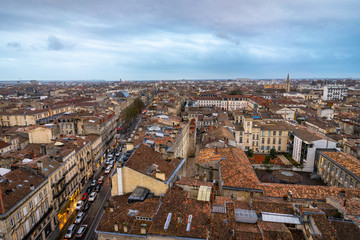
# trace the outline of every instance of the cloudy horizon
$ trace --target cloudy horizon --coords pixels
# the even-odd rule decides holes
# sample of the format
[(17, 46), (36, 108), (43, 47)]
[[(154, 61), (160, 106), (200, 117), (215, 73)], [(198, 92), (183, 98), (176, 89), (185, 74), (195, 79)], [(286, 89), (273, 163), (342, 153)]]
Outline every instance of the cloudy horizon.
[(266, 1), (255, 0), (237, 1), (231, 0), (202, 1), (174, 0), (144, 1), (136, 0), (128, 1), (114, 0), (102, 1), (86, 0), (72, 1), (68, 0), (56, 1), (45, 0), (9, 1), (0, 0), (0, 80), (34, 79), (39, 80), (74, 80), (97, 79), (113, 80), (180, 79), (273, 78), (286, 78), (288, 72), (293, 78), (360, 77), (360, 29), (360, 1), (354, 0), (334, 1), (286, 0)]

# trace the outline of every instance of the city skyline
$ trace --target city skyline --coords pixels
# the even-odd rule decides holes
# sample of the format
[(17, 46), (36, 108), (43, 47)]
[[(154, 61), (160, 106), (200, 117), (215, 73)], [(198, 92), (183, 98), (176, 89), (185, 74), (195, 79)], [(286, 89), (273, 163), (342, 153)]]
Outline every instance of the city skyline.
[(357, 43), (360, 33), (357, 28), (360, 22), (359, 10), (360, 5), (359, 1), (277, 1), (273, 2), (253, 1), (160, 1), (154, 2), (132, 1), (107, 1), (106, 3), (94, 1), (66, 1), (56, 2), (34, 1), (18, 2), (0, 0), (2, 7), (0, 11), (0, 73), (0, 80), (34, 79), (39, 80), (60, 80), (103, 79), (107, 80), (188, 79), (221, 79), (242, 77), (257, 78), (276, 78), (285, 79), (288, 72), (291, 78), (335, 78), (360, 77), (360, 68), (359, 59), (360, 47)]

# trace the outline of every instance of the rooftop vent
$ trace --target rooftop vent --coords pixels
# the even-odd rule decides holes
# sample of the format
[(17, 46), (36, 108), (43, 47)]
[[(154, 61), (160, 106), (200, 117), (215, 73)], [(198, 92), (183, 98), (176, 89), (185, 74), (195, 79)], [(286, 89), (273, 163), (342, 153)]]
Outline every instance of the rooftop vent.
[(132, 217), (136, 216), (136, 214), (140, 211), (138, 210), (129, 209), (128, 216), (132, 216)]
[(173, 213), (168, 213), (168, 214), (164, 227), (165, 230), (167, 230), (169, 226), (171, 220), (172, 214)]
[(187, 224), (186, 229), (187, 232), (191, 231), (190, 230), (192, 219), (192, 215), (189, 215)]

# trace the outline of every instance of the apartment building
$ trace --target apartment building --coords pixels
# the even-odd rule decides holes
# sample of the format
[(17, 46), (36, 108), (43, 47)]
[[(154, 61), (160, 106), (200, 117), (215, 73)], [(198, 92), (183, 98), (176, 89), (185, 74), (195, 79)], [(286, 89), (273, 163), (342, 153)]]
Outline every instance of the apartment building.
[(238, 95), (221, 95), (223, 96), (213, 97), (197, 97), (197, 101), (199, 106), (202, 107), (218, 107), (222, 109), (222, 110), (231, 111), (239, 109), (247, 109), (248, 107), (247, 97), (246, 96)]
[(269, 153), (272, 148), (276, 149), (279, 152), (286, 152), (288, 147), (289, 139), (289, 133), (293, 130), (293, 126), (292, 126), (284, 121), (263, 121), (258, 117), (247, 114), (243, 114), (240, 120), (240, 124), (235, 126), (235, 136), (236, 146), (246, 151), (252, 149), (256, 153)]
[(318, 167), (318, 173), (323, 181), (329, 185), (333, 186), (351, 188), (360, 188), (360, 162), (354, 157), (346, 153), (338, 152), (333, 152), (321, 151), (319, 156)]
[(306, 172), (313, 172), (315, 164), (315, 155), (316, 149), (336, 149), (336, 141), (329, 138), (319, 133), (309, 129), (298, 126), (298, 128), (294, 130), (294, 133), (292, 157), (298, 163), (302, 164), (303, 168), (302, 170)]
[(66, 112), (74, 112), (74, 105), (62, 105), (64, 106), (59, 106), (46, 109), (34, 110), (19, 110), (7, 112), (0, 113), (0, 118), (1, 126), (5, 127), (14, 126), (28, 126), (38, 124), (43, 124), (48, 123), (64, 114)]
[(344, 85), (326, 85), (328, 86), (324, 86), (323, 95), (323, 99), (324, 101), (335, 100), (343, 100), (347, 95), (348, 88)]
[(19, 168), (4, 175), (0, 180), (0, 187), (1, 191), (0, 206), (1, 213), (0, 218), (0, 239), (11, 239), (15, 240), (26, 239), (46, 239), (55, 228), (55, 224), (54, 219), (56, 215), (52, 204), (50, 190), (47, 179), (45, 177), (25, 169)]

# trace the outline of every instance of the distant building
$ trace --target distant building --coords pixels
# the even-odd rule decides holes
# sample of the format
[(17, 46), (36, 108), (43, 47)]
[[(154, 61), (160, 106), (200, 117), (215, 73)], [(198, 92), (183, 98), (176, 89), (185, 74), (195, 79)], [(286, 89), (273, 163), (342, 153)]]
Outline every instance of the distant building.
[(328, 86), (324, 86), (323, 96), (323, 100), (325, 101), (334, 100), (342, 100), (347, 96), (347, 92), (348, 90), (345, 85), (326, 85)]
[(286, 89), (286, 84), (264, 84), (264, 89)]

